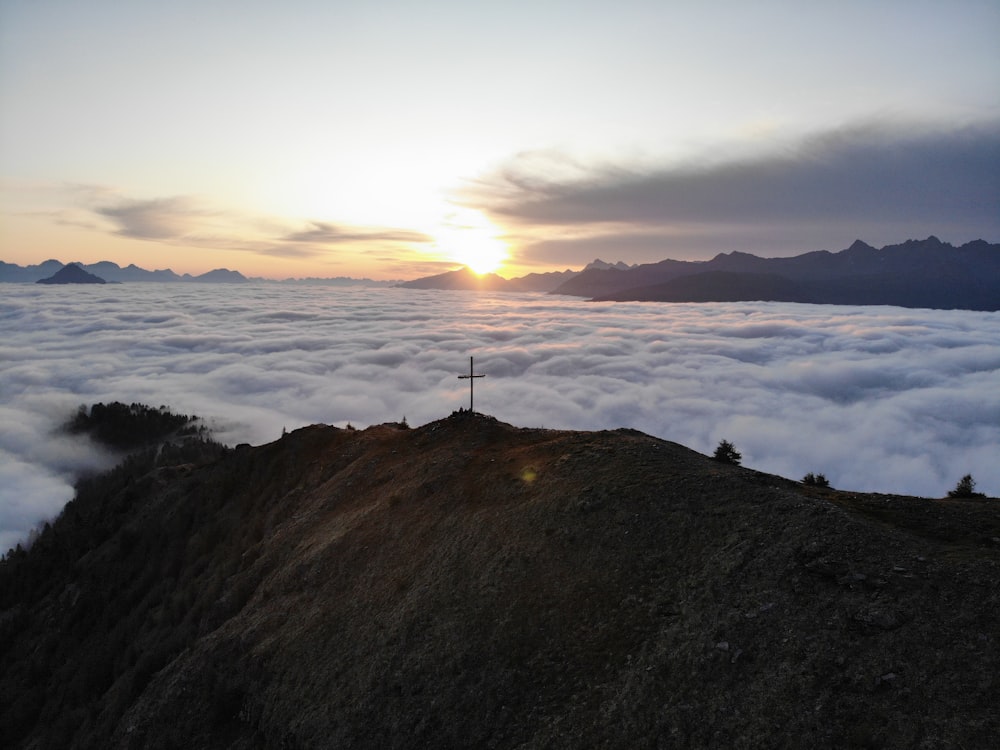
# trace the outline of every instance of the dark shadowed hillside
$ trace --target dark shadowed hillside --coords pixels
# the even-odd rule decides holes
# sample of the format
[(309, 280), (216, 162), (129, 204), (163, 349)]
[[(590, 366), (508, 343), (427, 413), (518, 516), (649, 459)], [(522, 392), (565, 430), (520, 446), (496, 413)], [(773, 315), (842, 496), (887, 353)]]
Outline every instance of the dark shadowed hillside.
[(626, 430), (592, 433), (520, 429), (465, 411), (414, 430), (389, 424), (358, 431), (313, 425), (262, 447), (243, 446), (205, 462), (185, 462), (122, 474), (102, 492), (78, 498), (29, 550), (0, 564), (0, 743), (3, 747), (236, 748), (669, 748), (989, 747), (999, 732), (1000, 503), (988, 500), (931, 500), (829, 491), (715, 461), (678, 445)]
[(721, 254), (705, 262), (664, 261), (623, 270), (589, 269), (563, 283), (553, 293), (620, 301), (709, 302), (757, 300), (857, 305), (888, 305), (945, 309), (1000, 310), (1000, 246), (979, 240), (955, 247), (932, 236), (922, 241), (913, 240), (877, 249), (859, 241), (837, 253), (821, 251), (785, 258), (763, 258), (740, 252)]
[(400, 283), (400, 287), (419, 289), (444, 289), (448, 290), (461, 289), (474, 289), (484, 291), (509, 291), (510, 282), (494, 273), (477, 274), (467, 267), (463, 267), (459, 269), (411, 281)]
[(653, 301), (676, 302), (722, 302), (756, 300), (791, 302), (808, 302), (811, 298), (802, 285), (775, 274), (743, 273), (724, 271), (708, 271), (678, 278), (660, 284), (632, 289), (604, 297), (596, 297), (595, 301)]

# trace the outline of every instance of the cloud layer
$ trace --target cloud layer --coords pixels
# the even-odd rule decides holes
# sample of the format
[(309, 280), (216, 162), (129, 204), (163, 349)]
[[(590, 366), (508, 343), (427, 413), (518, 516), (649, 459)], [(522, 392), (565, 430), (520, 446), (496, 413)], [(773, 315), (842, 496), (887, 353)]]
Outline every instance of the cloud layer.
[(711, 305), (601, 304), (535, 295), (482, 295), (394, 289), (328, 289), (271, 284), (231, 286), (162, 284), (95, 288), (7, 285), (0, 309), (5, 334), (0, 357), (0, 549), (8, 548), (70, 499), (72, 476), (114, 460), (84, 441), (59, 437), (53, 431), (83, 403), (114, 400), (162, 405), (207, 418), (223, 441), (260, 444), (308, 423), (365, 425), (406, 418), (412, 426), (432, 421), (468, 404), (467, 382), (458, 380), (472, 354), (485, 378), (476, 384), (476, 408), (516, 425), (591, 430), (629, 426), (709, 454), (723, 437), (735, 443), (748, 467), (799, 479), (808, 471), (825, 473), (836, 488), (941, 496), (970, 471), (983, 491), (1000, 495), (1000, 319), (996, 313), (745, 303)]

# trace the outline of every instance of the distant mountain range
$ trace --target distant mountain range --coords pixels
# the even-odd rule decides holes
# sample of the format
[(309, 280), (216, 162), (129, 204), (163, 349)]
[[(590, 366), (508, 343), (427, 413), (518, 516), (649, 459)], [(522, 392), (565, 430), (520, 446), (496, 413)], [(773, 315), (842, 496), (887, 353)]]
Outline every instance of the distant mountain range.
[(516, 292), (552, 292), (582, 273), (593, 270), (605, 270), (624, 271), (633, 269), (639, 266), (630, 266), (620, 261), (613, 264), (597, 259), (586, 266), (583, 271), (566, 270), (557, 272), (535, 273), (511, 279), (505, 279), (495, 274), (477, 274), (466, 267), (451, 271), (398, 284), (399, 287), (421, 289), (493, 291)]
[(579, 272), (568, 270), (560, 272), (536, 273), (513, 279), (505, 279), (493, 273), (478, 275), (466, 266), (459, 269), (398, 284), (401, 288), (444, 290), (462, 290), (520, 292), (549, 292), (576, 276)]
[[(718, 302), (737, 301), (771, 301), (855, 305), (886, 305), (940, 309), (1000, 310), (1000, 244), (977, 240), (957, 247), (933, 237), (875, 248), (859, 240), (840, 252), (818, 251), (785, 258), (765, 258), (742, 252), (722, 253), (707, 261), (664, 260), (654, 263), (631, 265), (594, 260), (581, 271), (565, 270), (505, 279), (495, 274), (479, 275), (465, 268), (404, 282), (345, 278), (288, 279), (281, 283), (319, 284), (343, 286), (397, 286), (410, 289), (548, 293), (584, 297), (598, 301)], [(237, 271), (219, 269), (197, 276), (179, 275), (168, 269), (149, 271), (130, 264), (124, 269), (111, 261), (69, 264), (108, 282), (190, 282), (241, 283), (265, 279), (249, 279)], [(65, 265), (56, 259), (25, 267), (0, 261), (0, 282), (32, 283), (55, 276)]]
[[(226, 269), (218, 269), (196, 276), (188, 274), (179, 275), (169, 269), (149, 271), (131, 264), (124, 268), (110, 261), (103, 261), (93, 264), (87, 264), (76, 262), (65, 264), (57, 260), (51, 259), (40, 264), (24, 267), (14, 264), (0, 261), (0, 282), (33, 283), (53, 278), (66, 268), (74, 267), (105, 282), (115, 283), (122, 282), (185, 282), (240, 283), (250, 280), (239, 272)], [(58, 280), (50, 283), (88, 283), (86, 282)]]
[(407, 282), (401, 287), (431, 289), (479, 289), (493, 291), (540, 291), (608, 301), (719, 302), (731, 301), (778, 301), (825, 304), (882, 305), (944, 309), (1000, 310), (1000, 245), (978, 240), (956, 247), (932, 237), (877, 249), (859, 240), (841, 252), (818, 251), (788, 258), (763, 258), (742, 252), (722, 253), (708, 261), (664, 260), (656, 263), (628, 266), (596, 261), (579, 273), (539, 274), (508, 280), (495, 276), (479, 277), (465, 269)]
[(279, 283), (290, 283), (306, 285), (343, 286), (395, 286), (399, 281), (378, 281), (366, 278), (353, 278), (347, 277), (287, 279), (279, 282), (261, 278), (247, 277), (237, 271), (218, 269), (196, 276), (188, 274), (180, 275), (169, 269), (150, 271), (131, 264), (123, 268), (110, 261), (87, 264), (76, 262), (65, 264), (57, 260), (48, 260), (40, 264), (25, 266), (0, 261), (0, 282), (33, 283), (49, 278), (68, 266), (75, 266), (109, 283), (136, 282), (193, 282), (226, 283), (262, 282)]

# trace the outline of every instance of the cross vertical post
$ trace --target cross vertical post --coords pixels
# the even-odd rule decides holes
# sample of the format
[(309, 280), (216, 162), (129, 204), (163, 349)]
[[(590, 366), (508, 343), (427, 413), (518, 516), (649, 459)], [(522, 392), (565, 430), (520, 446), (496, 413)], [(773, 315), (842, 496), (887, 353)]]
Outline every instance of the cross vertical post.
[(470, 412), (474, 412), (474, 379), (485, 377), (485, 374), (474, 374), (473, 360), (474, 358), (470, 355), (470, 367), (469, 374), (457, 376), (460, 379), (469, 379), (470, 383)]

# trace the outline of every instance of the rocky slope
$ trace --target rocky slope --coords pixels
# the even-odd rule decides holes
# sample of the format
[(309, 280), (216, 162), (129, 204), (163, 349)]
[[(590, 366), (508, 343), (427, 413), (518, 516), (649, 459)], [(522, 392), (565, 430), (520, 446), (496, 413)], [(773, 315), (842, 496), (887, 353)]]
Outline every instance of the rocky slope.
[(209, 463), (168, 465), (103, 484), (102, 491), (79, 497), (30, 550), (0, 564), (0, 744), (5, 747), (236, 748), (578, 748), (987, 747), (999, 732), (1000, 502), (988, 500), (934, 500), (837, 492), (719, 463), (678, 445), (626, 430), (592, 433), (520, 429), (466, 411), (416, 429), (387, 424), (361, 431), (312, 426), (261, 447), (242, 446)]

